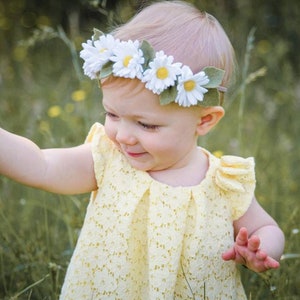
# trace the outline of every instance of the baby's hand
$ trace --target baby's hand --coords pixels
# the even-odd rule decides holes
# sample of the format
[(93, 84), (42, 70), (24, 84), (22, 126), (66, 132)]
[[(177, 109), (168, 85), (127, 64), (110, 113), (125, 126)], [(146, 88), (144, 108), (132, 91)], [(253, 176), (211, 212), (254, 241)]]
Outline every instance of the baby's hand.
[(268, 254), (259, 248), (260, 244), (260, 238), (254, 235), (248, 238), (248, 233), (246, 228), (241, 228), (236, 237), (236, 240), (233, 247), (224, 253), (223, 252), (222, 257), (225, 261), (232, 260), (237, 263), (245, 265), (248, 268), (256, 272), (263, 272), (269, 269), (274, 269), (279, 267), (279, 263), (274, 259), (267, 255)]

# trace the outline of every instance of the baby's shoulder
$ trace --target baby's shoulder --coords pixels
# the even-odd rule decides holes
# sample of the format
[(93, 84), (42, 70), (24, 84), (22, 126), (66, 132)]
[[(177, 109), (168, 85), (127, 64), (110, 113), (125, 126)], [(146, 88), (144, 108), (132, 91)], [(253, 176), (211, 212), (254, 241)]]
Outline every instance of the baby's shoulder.
[(209, 160), (210, 166), (208, 172), (210, 172), (213, 181), (216, 188), (217, 192), (221, 194), (229, 204), (231, 208), (231, 212), (233, 220), (236, 220), (244, 214), (250, 205), (253, 198), (256, 184), (255, 173), (255, 163), (253, 157), (244, 158), (242, 157), (230, 155), (226, 155), (219, 157), (214, 156), (213, 154), (209, 154)]
[(241, 193), (246, 192), (247, 188), (245, 187), (249, 184), (255, 183), (255, 163), (253, 157), (244, 158), (242, 157), (230, 155), (224, 155), (219, 158), (212, 155), (210, 157), (210, 167), (214, 168), (215, 178), (216, 184), (222, 189), (226, 191), (240, 192)]

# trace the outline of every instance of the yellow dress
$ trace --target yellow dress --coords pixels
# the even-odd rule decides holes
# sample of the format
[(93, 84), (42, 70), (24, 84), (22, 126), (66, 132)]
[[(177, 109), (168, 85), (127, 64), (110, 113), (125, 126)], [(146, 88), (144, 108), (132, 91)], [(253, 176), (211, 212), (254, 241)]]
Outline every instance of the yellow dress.
[(60, 299), (65, 300), (105, 299), (140, 300), (191, 299), (246, 299), (235, 262), (224, 262), (220, 255), (234, 244), (232, 222), (243, 215), (251, 203), (255, 186), (254, 163), (252, 158), (245, 159), (234, 156), (224, 156), (220, 159), (203, 150), (209, 157), (209, 168), (205, 178), (199, 185), (190, 187), (172, 187), (154, 180), (149, 174), (132, 168), (123, 156), (105, 134), (103, 126), (97, 123), (91, 129), (87, 141), (92, 143), (95, 173), (99, 190), (92, 193), (84, 223), (77, 245), (68, 268)]

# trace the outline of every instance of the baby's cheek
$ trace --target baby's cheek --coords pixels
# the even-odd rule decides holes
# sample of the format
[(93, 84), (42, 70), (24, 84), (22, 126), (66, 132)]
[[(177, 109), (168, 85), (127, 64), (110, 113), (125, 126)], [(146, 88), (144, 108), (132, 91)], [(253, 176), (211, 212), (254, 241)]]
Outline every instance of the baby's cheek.
[(116, 131), (112, 128), (114, 127), (109, 126), (105, 126), (105, 132), (109, 139), (115, 144), (118, 149), (120, 149), (120, 146), (116, 139)]
[(110, 138), (108, 139), (110, 139), (115, 142), (116, 131), (114, 130), (113, 125), (112, 127), (110, 123), (112, 122), (106, 121), (105, 120), (104, 126), (106, 135)]

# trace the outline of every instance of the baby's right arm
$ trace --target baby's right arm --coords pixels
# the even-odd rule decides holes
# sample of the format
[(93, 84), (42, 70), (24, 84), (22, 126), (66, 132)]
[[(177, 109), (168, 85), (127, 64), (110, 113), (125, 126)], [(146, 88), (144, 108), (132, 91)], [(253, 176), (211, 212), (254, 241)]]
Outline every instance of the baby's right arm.
[(73, 194), (89, 192), (97, 188), (93, 166), (93, 161), (90, 144), (84, 144), (74, 148), (48, 149), (43, 150), (31, 141), (27, 139), (9, 132), (0, 128), (0, 174), (1, 174), (23, 184), (33, 187), (56, 193), (67, 194)]

